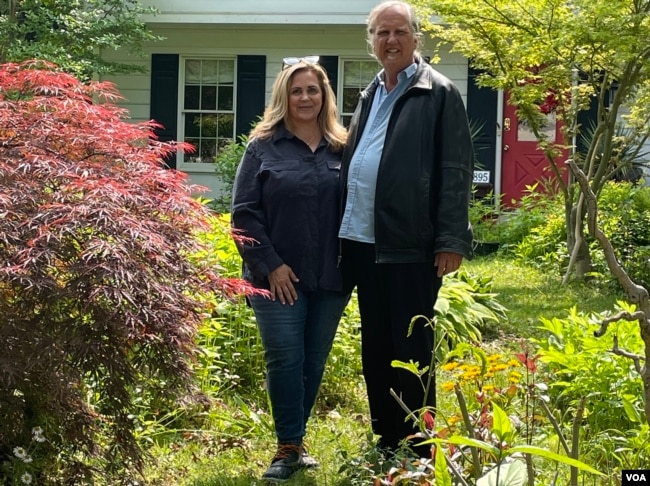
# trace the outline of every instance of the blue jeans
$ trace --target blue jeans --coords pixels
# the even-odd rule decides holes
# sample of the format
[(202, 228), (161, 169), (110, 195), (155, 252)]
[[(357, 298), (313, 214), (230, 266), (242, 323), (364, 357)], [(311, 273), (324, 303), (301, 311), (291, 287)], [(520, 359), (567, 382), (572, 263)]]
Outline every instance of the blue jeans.
[(298, 297), (293, 306), (259, 296), (250, 296), (250, 302), (255, 314), (265, 352), (267, 389), (270, 398), (278, 443), (283, 444), (300, 444), (305, 434), (307, 421), (310, 415), (321, 383), (326, 361), (332, 346), (341, 315), (349, 299), (349, 295), (340, 292), (326, 291), (302, 292), (298, 291)]

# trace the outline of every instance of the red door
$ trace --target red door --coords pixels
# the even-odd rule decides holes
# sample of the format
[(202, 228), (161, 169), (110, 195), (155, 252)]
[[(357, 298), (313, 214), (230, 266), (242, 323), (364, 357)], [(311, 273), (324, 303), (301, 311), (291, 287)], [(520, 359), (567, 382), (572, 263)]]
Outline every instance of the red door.
[[(549, 181), (555, 180), (555, 175), (542, 150), (538, 149), (536, 139), (531, 130), (526, 126), (525, 122), (520, 123), (515, 112), (515, 108), (508, 103), (508, 93), (504, 97), (504, 111), (502, 145), (502, 184), (501, 189), (502, 195), (501, 204), (506, 207), (512, 207), (514, 202), (518, 201), (526, 190), (527, 186), (531, 186), (537, 182), (542, 182), (537, 188), (541, 189)], [(550, 113), (547, 117), (547, 129), (549, 136), (554, 136), (557, 143), (561, 143), (562, 139), (560, 124), (556, 122), (555, 113)], [(557, 163), (563, 168), (565, 157)], [(566, 174), (566, 170), (562, 170), (562, 174)]]

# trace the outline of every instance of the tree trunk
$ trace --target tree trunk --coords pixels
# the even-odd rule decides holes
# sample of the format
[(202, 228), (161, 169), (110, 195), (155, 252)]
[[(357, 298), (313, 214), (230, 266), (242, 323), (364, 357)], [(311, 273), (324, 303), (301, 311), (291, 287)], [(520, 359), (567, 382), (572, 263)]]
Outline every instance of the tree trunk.
[[(568, 221), (567, 228), (567, 247), (570, 257), (569, 265), (562, 283), (568, 282), (570, 274), (575, 270), (576, 279), (583, 280), (592, 269), (592, 263), (591, 256), (588, 245), (584, 237), (584, 227), (583, 223), (585, 214), (577, 218), (579, 207), (585, 208), (583, 205), (574, 205), (566, 208), (565, 213)], [(585, 213), (584, 208), (580, 213)]]

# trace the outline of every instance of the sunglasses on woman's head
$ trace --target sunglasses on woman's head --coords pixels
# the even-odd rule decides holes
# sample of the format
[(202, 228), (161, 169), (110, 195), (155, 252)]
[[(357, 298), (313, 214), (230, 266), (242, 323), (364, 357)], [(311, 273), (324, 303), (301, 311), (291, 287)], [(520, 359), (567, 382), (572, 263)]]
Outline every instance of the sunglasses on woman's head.
[(282, 70), (302, 62), (309, 64), (316, 64), (319, 60), (319, 56), (315, 55), (310, 56), (300, 57), (284, 57), (283, 62)]

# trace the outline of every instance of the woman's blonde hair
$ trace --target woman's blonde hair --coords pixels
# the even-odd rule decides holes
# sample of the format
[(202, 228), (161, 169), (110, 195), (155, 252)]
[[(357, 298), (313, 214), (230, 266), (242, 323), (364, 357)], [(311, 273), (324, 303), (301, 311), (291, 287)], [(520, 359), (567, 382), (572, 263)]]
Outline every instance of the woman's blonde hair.
[(281, 71), (274, 82), (270, 101), (264, 112), (263, 118), (251, 131), (249, 137), (270, 138), (282, 121), (287, 122), (289, 110), (289, 93), (291, 86), (291, 82), (295, 74), (302, 71), (310, 71), (315, 73), (319, 81), (322, 94), (322, 107), (317, 119), (321, 132), (328, 142), (333, 151), (341, 151), (347, 139), (347, 130), (338, 122), (335, 96), (324, 68), (317, 64), (302, 61)]

